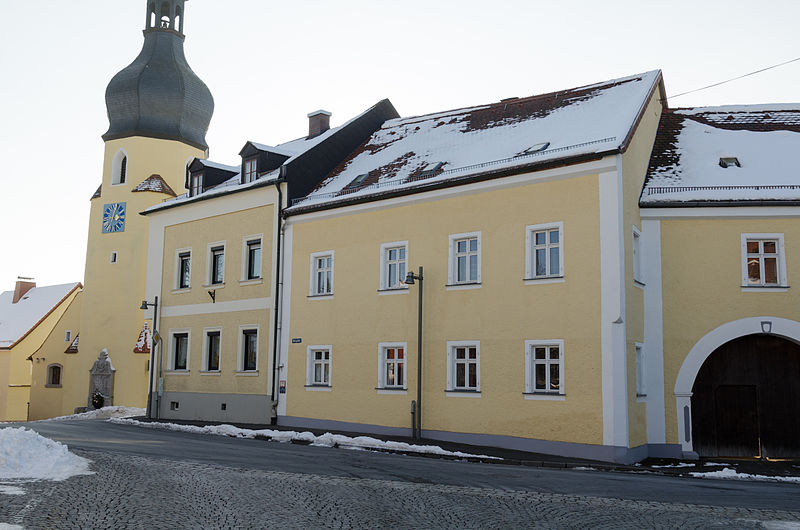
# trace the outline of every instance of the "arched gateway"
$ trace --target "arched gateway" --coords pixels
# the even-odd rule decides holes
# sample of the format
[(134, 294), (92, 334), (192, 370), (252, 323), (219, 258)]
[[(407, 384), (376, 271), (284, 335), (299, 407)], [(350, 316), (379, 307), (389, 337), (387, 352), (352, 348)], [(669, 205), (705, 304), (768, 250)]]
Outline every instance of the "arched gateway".
[(693, 451), (702, 456), (763, 457), (779, 458), (800, 456), (800, 323), (771, 317), (738, 320), (721, 326), (698, 341), (683, 363), (676, 382), (675, 391), (681, 440), (684, 451)]

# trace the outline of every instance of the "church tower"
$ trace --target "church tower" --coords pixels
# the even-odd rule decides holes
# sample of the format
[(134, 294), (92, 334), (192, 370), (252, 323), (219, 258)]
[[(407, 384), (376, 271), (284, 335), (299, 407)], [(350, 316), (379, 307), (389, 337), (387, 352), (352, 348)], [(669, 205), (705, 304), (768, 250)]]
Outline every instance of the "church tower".
[(85, 378), (86, 384), (77, 384), (75, 394), (69, 400), (86, 404), (91, 383), (89, 371), (102, 352), (106, 350), (114, 371), (113, 404), (143, 407), (147, 397), (149, 344), (139, 340), (146, 319), (152, 319), (152, 309), (143, 312), (139, 307), (144, 298), (148, 236), (147, 218), (138, 214), (147, 208), (184, 192), (187, 163), (194, 158), (206, 158), (208, 149), (205, 137), (213, 113), (214, 103), (210, 91), (189, 66), (184, 55), (185, 0), (147, 0), (143, 47), (137, 58), (112, 78), (106, 90), (109, 129), (103, 136), (105, 151), (102, 183), (91, 200), (83, 298), (81, 310), (79, 348), (82, 365), (76, 377)]

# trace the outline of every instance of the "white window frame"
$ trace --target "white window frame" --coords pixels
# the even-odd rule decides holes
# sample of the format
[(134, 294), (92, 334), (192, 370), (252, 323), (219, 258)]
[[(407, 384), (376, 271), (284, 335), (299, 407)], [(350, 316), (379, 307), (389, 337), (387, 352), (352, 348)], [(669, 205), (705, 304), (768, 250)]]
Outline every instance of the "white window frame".
[[(318, 299), (327, 299), (332, 298), (334, 293), (335, 265), (335, 254), (333, 250), (311, 253), (310, 258), (309, 292), (309, 296)], [(330, 276), (331, 274), (330, 288), (330, 292), (321, 293), (317, 291), (316, 274), (317, 276), (316, 260), (323, 257), (330, 257), (331, 261)]]
[[(227, 246), (225, 240), (207, 244), (206, 275), (206, 285), (203, 287), (209, 287), (220, 288), (225, 286), (225, 273), (227, 257)], [(222, 271), (222, 283), (213, 283), (213, 254), (215, 249), (222, 247), (223, 262)]]
[(71, 330), (65, 330), (65, 342), (71, 342), (72, 340), (72, 334)]
[[(447, 341), (447, 357), (446, 390), (449, 395), (460, 395), (458, 394), (480, 396), (481, 392), (480, 361), (480, 341)], [(455, 349), (462, 348), (476, 348), (476, 363), (477, 367), (476, 380), (477, 385), (475, 388), (463, 387), (456, 387), (456, 356)], [(465, 376), (467, 384), (469, 379), (468, 370)]]
[(116, 251), (111, 251), (109, 258), (109, 262), (112, 264), (116, 264), (118, 260), (118, 252)]
[[(201, 373), (208, 374), (219, 374), (222, 370), (222, 340), (223, 338), (222, 327), (207, 327), (203, 329), (202, 356)], [(219, 366), (217, 370), (208, 370), (208, 348), (209, 342), (208, 337), (209, 333), (213, 333), (215, 332), (219, 333)]]
[[(562, 283), (564, 279), (565, 262), (564, 257), (564, 232), (563, 221), (546, 223), (525, 226), (525, 280), (526, 284), (556, 283)], [(548, 232), (558, 228), (559, 236), (559, 240), (558, 244), (559, 252), (559, 269), (556, 273), (552, 273), (541, 276), (536, 276), (533, 261), (535, 255), (534, 248), (535, 244), (534, 239), (534, 234), (538, 232), (546, 231)], [(548, 267), (550, 266), (550, 259), (549, 248), (554, 245), (549, 245), (549, 235), (547, 245), (548, 253), (546, 251)]]
[(244, 160), (243, 165), (243, 171), (242, 175), (243, 183), (249, 183), (254, 181), (258, 179), (258, 156), (253, 156)]
[[(788, 282), (785, 255), (784, 233), (741, 233), (741, 257), (742, 291), (749, 291), (760, 290), (769, 291), (785, 291), (788, 287)], [(748, 255), (747, 248), (747, 240), (773, 240), (777, 241), (777, 252), (778, 284), (753, 284), (749, 283), (749, 276), (747, 266)], [(764, 274), (763, 259), (761, 261), (761, 273), (762, 279)]]
[(632, 259), (633, 279), (635, 283), (641, 286), (645, 286), (645, 281), (643, 268), (642, 243), (642, 233), (636, 226), (632, 226)]
[[(184, 248), (176, 249), (175, 253), (174, 268), (174, 273), (173, 292), (185, 292), (191, 290), (192, 264), (192, 248), (190, 247)], [(181, 286), (181, 255), (185, 254), (189, 254), (189, 284), (186, 288)]]
[[(524, 374), (525, 388), (524, 393), (525, 399), (534, 400), (556, 400), (560, 401), (565, 399), (565, 377), (564, 362), (565, 356), (563, 339), (553, 339), (549, 340), (525, 340), (524, 363), (525, 370)], [(534, 367), (535, 362), (533, 349), (537, 347), (559, 347), (559, 387), (558, 391), (536, 390), (535, 385)], [(553, 364), (548, 357), (545, 361), (546, 366)], [(546, 370), (548, 379), (550, 371)]]
[(200, 195), (203, 191), (204, 171), (195, 172), (195, 173), (189, 172), (189, 196), (194, 197)]
[[(392, 286), (388, 284), (389, 251), (400, 248), (405, 249), (405, 267), (406, 275), (409, 270), (409, 262), (408, 241), (396, 241), (398, 242), (383, 243), (380, 247), (380, 264), (379, 279), (380, 277), (379, 291), (408, 292), (409, 288), (402, 280), (396, 285)], [(405, 275), (403, 275), (403, 280), (405, 279)]]
[(646, 351), (643, 343), (634, 342), (635, 358), (636, 382), (635, 381), (636, 397), (636, 402), (642, 402), (647, 400), (647, 366)]
[[(114, 186), (125, 185), (129, 179), (128, 177), (130, 173), (130, 158), (125, 150), (121, 148), (117, 151), (112, 160), (111, 175), (110, 185)], [(124, 183), (121, 180), (121, 174), (122, 160), (127, 158), (126, 165), (126, 175)]]
[[(176, 328), (174, 329), (169, 329), (169, 344), (167, 368), (166, 372), (173, 373), (186, 373), (190, 372), (191, 352), (191, 328)], [(186, 369), (175, 369), (175, 336), (181, 334), (187, 334), (187, 350)]]
[[(240, 282), (245, 284), (252, 283), (262, 283), (263, 279), (264, 253), (264, 236), (262, 232), (261, 234), (255, 234), (243, 237), (242, 240), (242, 261)], [(248, 278), (249, 260), (249, 243), (256, 240), (260, 241), (261, 248), (261, 266), (259, 270), (259, 277), (255, 278)]]
[[(257, 324), (250, 324), (246, 325), (239, 325), (238, 330), (237, 365), (235, 375), (257, 375), (259, 372), (258, 368), (260, 359), (260, 343), (261, 339), (260, 326)], [(244, 368), (245, 340), (244, 342), (245, 331), (250, 331), (253, 330), (256, 332), (256, 370), (245, 370)]]
[[(406, 342), (382, 342), (378, 344), (378, 389), (379, 393), (406, 393), (408, 380), (408, 351)], [(386, 351), (393, 348), (396, 349), (402, 348), (404, 353), (403, 360), (395, 363), (403, 365), (403, 384), (395, 386), (386, 386), (386, 366), (387, 364)]]
[[(482, 248), (481, 231), (476, 231), (449, 235), (448, 254), (448, 283), (447, 290), (469, 289), (480, 288), (482, 281)], [(472, 239), (477, 238), (477, 272), (475, 281), (469, 280), (462, 282), (457, 282), (457, 253), (456, 245), (457, 241), (465, 239)]]
[[(307, 348), (306, 363), (306, 390), (315, 391), (330, 391), (332, 387), (332, 360), (333, 356), (332, 351), (332, 345), (309, 345)], [(328, 365), (328, 380), (327, 384), (314, 383), (314, 351), (327, 351), (329, 355), (327, 363)]]

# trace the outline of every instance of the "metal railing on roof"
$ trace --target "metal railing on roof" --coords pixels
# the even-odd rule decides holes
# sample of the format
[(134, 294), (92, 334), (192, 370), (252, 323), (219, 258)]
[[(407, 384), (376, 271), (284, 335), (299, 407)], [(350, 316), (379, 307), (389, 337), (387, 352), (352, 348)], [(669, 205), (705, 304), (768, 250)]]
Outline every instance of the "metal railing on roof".
[(461, 173), (521, 160), (562, 152), (593, 145), (615, 141), (617, 137), (608, 137), (602, 139), (579, 143), (568, 146), (522, 154), (512, 157), (489, 161), (451, 169), (440, 170), (434, 174), (423, 173), (410, 176), (401, 182), (391, 181), (378, 182), (356, 187), (348, 188), (326, 193), (315, 194), (293, 199), (292, 206), (312, 200), (328, 199), (352, 194), (366, 190), (378, 190), (389, 187), (393, 187), (441, 176)]
[(800, 190), (800, 185), (728, 185), (726, 186), (669, 186), (653, 187), (647, 188), (646, 195), (655, 195), (671, 193), (675, 193), (699, 191), (727, 191), (746, 190), (750, 191), (771, 190)]

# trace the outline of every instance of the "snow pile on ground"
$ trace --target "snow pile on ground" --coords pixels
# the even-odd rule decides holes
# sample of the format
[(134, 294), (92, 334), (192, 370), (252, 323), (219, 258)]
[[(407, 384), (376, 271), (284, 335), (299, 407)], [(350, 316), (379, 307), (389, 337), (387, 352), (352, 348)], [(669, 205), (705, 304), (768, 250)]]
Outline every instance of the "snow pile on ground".
[(98, 419), (121, 418), (126, 418), (140, 416), (145, 416), (145, 408), (139, 408), (116, 406), (110, 406), (82, 413), (57, 417), (40, 421), (58, 421), (78, 419)]
[(694, 467), (697, 465), (693, 463), (689, 463), (681, 462), (676, 464), (658, 465), (652, 465), (649, 467), (658, 469), (661, 468), (677, 468), (690, 467)]
[(448, 451), (437, 446), (409, 444), (404, 442), (387, 441), (365, 436), (352, 437), (329, 433), (317, 436), (310, 432), (284, 431), (268, 429), (256, 430), (238, 428), (231, 425), (209, 425), (203, 427), (170, 423), (152, 423), (120, 418), (111, 418), (112, 423), (132, 425), (149, 428), (164, 429), (199, 434), (206, 434), (246, 438), (264, 438), (283, 443), (295, 441), (308, 443), (317, 446), (370, 449), (377, 450), (413, 453), (419, 453), (466, 458), (475, 458), (501, 460), (497, 457), (471, 454), (458, 451)]
[(89, 470), (89, 460), (77, 456), (69, 452), (67, 446), (43, 437), (33, 431), (21, 428), (0, 428), (0, 479), (41, 479), (61, 481), (76, 475), (92, 474)]
[(740, 473), (733, 469), (727, 467), (721, 470), (709, 472), (690, 472), (689, 474), (694, 477), (701, 478), (717, 478), (726, 479), (749, 480), (760, 480), (797, 483), (800, 484), (800, 477), (788, 476), (774, 476), (756, 475), (745, 473)]

